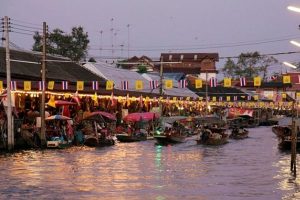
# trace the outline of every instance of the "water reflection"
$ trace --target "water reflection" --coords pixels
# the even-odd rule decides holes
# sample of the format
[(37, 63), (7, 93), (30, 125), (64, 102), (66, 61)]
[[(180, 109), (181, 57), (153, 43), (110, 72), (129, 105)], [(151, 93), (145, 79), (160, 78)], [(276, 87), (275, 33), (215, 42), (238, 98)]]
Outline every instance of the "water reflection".
[(300, 198), (300, 180), (294, 178), (290, 172), (290, 153), (278, 151), (276, 138), (268, 126), (254, 129), (250, 129), (249, 138), (241, 141), (232, 141), (228, 144), (217, 147), (198, 146), (195, 141), (191, 140), (183, 144), (168, 146), (155, 145), (153, 141), (149, 141), (127, 144), (119, 143), (113, 147), (101, 148), (75, 147), (64, 150), (24, 151), (12, 154), (0, 155), (0, 199), (154, 199), (158, 200), (173, 199), (279, 199), (295, 199)]

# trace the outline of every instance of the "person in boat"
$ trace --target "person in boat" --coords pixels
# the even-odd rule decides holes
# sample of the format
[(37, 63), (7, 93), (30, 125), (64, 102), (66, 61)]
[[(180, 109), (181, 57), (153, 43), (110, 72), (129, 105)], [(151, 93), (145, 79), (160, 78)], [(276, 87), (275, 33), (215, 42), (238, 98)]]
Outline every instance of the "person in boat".
[(209, 130), (207, 126), (205, 127), (204, 128), (203, 132), (201, 136), (201, 141), (205, 142), (211, 137), (212, 133), (210, 129)]

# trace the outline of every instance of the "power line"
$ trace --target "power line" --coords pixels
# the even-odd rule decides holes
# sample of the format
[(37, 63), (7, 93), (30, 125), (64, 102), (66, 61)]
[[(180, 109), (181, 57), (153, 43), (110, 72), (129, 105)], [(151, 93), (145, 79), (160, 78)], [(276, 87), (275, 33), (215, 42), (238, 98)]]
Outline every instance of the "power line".
[(25, 29), (13, 27), (11, 27), (13, 31), (14, 29), (22, 31), (31, 32), (33, 33), (38, 32), (36, 31)]
[(42, 28), (40, 27), (36, 27), (23, 25), (14, 23), (11, 23), (12, 25), (26, 28), (37, 30), (42, 30)]
[(26, 33), (22, 32), (14, 31), (10, 31), (13, 33), (15, 33), (29, 36), (33, 36), (33, 34)]
[(33, 23), (21, 20), (15, 19), (9, 19), (12, 21), (23, 23), (31, 25), (39, 26), (39, 27), (42, 25), (35, 23)]

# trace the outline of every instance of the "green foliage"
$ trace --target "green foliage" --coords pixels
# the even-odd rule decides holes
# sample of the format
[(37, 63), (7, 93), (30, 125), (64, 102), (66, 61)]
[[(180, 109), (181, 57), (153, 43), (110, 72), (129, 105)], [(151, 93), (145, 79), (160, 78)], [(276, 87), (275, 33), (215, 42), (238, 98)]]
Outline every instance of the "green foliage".
[(233, 60), (229, 59), (228, 59), (225, 64), (221, 71), (224, 73), (224, 76), (229, 77), (235, 78), (242, 77), (247, 77), (249, 78), (260, 75), (264, 79), (267, 77), (268, 69), (270, 66), (278, 62), (274, 57), (270, 56), (262, 56), (257, 52), (251, 52), (249, 53), (241, 53), (238, 58), (236, 64)]
[(96, 63), (96, 60), (92, 57), (87, 61), (90, 62)]
[[(69, 58), (74, 61), (80, 61), (81, 59), (85, 59), (87, 54), (87, 49), (89, 41), (88, 38), (88, 34), (84, 32), (83, 28), (79, 26), (80, 27), (73, 27), (72, 30), (71, 34), (65, 34), (62, 30), (58, 29), (55, 29), (48, 35), (46, 45), (46, 53), (61, 55)], [(33, 47), (32, 51), (42, 51), (42, 36), (37, 33), (37, 31), (33, 37), (34, 41)]]
[(141, 73), (147, 73), (147, 69), (146, 65), (144, 65), (140, 64), (139, 66), (138, 64), (138, 71), (136, 72)]

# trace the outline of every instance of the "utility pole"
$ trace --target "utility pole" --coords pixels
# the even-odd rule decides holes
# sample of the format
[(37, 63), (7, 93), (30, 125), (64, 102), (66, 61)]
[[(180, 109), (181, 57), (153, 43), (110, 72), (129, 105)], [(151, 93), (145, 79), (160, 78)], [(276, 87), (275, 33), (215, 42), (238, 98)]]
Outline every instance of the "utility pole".
[(41, 106), (40, 111), (41, 109), (41, 146), (44, 147), (45, 147), (46, 143), (46, 139), (45, 122), (45, 88), (46, 70), (46, 43), (47, 31), (46, 22), (43, 22), (43, 39), (42, 44), (43, 42), (42, 62), (42, 93)]
[(127, 46), (128, 44), (127, 48), (128, 46), (127, 52), (128, 50), (128, 60), (130, 55), (129, 53), (129, 49), (130, 45), (129, 46), (130, 40), (130, 24), (127, 24), (128, 32), (128, 40), (127, 44), (128, 42)]
[(11, 84), (10, 86), (11, 81), (11, 77), (10, 58), (9, 39), (9, 19), (6, 15), (4, 18), (4, 32), (5, 38), (6, 58), (6, 69), (7, 89), (7, 142), (8, 146), (7, 147), (9, 151), (12, 151), (14, 148), (14, 133), (13, 128), (12, 109), (11, 89)]
[[(293, 174), (296, 178), (296, 160), (297, 151), (296, 153), (297, 147), (297, 134), (299, 130), (299, 127), (297, 123), (296, 125), (294, 113), (293, 115), (292, 122), (292, 126), (291, 143), (291, 172), (293, 172)], [(297, 115), (297, 119), (298, 117), (298, 105), (296, 109)], [(293, 107), (295, 110), (295, 102), (293, 102)]]
[(161, 115), (161, 116), (163, 115), (162, 106), (161, 98), (163, 94), (163, 56), (161, 56), (160, 63), (160, 88), (159, 92), (160, 96), (159, 103), (159, 107)]
[(206, 86), (205, 90), (206, 100), (206, 112), (205, 112), (207, 117), (208, 113), (208, 73), (206, 70)]

